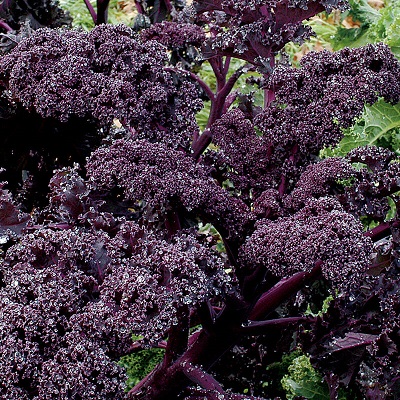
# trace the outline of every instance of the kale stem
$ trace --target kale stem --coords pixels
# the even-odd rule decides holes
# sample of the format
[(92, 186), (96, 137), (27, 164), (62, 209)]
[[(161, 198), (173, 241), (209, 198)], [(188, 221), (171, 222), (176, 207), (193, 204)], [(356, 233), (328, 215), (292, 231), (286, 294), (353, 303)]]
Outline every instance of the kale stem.
[(103, 23), (107, 23), (108, 17), (108, 13), (109, 1), (111, 0), (97, 0), (97, 14), (96, 25), (99, 25)]
[(84, 0), (84, 2), (91, 16), (94, 23), (95, 24), (97, 24), (97, 14), (94, 8), (90, 2), (89, 0)]
[(5, 21), (1, 20), (0, 21), (0, 28), (2, 28), (6, 30), (8, 32), (14, 31), (13, 30)]
[(299, 272), (288, 278), (283, 279), (261, 296), (253, 308), (249, 316), (249, 320), (260, 320), (277, 308), (281, 303), (302, 288), (305, 284), (318, 278), (321, 273), (322, 261), (315, 262), (315, 267), (309, 272)]
[(247, 335), (258, 335), (268, 333), (272, 329), (281, 329), (285, 328), (290, 325), (294, 324), (303, 323), (312, 323), (316, 322), (317, 318), (315, 317), (289, 317), (287, 318), (282, 318), (274, 319), (263, 321), (250, 321), (249, 324), (240, 328), (240, 333)]

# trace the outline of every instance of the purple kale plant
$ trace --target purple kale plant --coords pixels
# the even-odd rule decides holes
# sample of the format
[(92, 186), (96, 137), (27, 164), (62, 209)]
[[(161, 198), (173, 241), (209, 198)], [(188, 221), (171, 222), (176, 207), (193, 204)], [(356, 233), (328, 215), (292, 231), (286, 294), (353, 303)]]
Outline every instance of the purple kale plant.
[(5, 0), (0, 2), (0, 53), (7, 52), (18, 44), (23, 38), (28, 36), (35, 30), (42, 27), (58, 28), (61, 27), (71, 27), (72, 19), (68, 12), (62, 9), (58, 1), (42, 0), (28, 0), (24, 1), (16, 0)]
[[(312, 33), (301, 22), (321, 11), (346, 8), (344, 0), (198, 1), (185, 7), (179, 2), (136, 2), (139, 12), (150, 20), (134, 29), (106, 24), (107, 2), (98, 2), (97, 25), (91, 32), (55, 27), (37, 29), (0, 57), (1, 130), (0, 241), (0, 396), (7, 399), (190, 399), (264, 399), (276, 396), (275, 389), (246, 380), (256, 352), (264, 371), (259, 368), (252, 374), (252, 380), (268, 380), (265, 367), (296, 347), (307, 353), (324, 378), (334, 399), (341, 386), (366, 399), (382, 398), (395, 399), (399, 394), (399, 346), (400, 162), (390, 150), (368, 146), (352, 150), (346, 157), (319, 159), (321, 149), (339, 143), (343, 129), (352, 125), (365, 106), (383, 98), (390, 103), (400, 102), (400, 65), (386, 45), (379, 44), (333, 52), (309, 53), (297, 69), (278, 61), (278, 52), (290, 41), (303, 41)], [(127, 373), (118, 360), (150, 348), (164, 349), (164, 359), (133, 388), (126, 388)], [(246, 70), (260, 74), (252, 82), (264, 96), (264, 107), (256, 106), (233, 89)], [(208, 124), (202, 132), (195, 120), (204, 99), (211, 103)], [(215, 76), (215, 85), (209, 86), (196, 71), (202, 63), (209, 63)], [(326, 314), (311, 316), (307, 309), (317, 310), (329, 295), (334, 298)], [(242, 59), (241, 68), (231, 72), (231, 59)], [(365, 219), (374, 224), (365, 228)]]

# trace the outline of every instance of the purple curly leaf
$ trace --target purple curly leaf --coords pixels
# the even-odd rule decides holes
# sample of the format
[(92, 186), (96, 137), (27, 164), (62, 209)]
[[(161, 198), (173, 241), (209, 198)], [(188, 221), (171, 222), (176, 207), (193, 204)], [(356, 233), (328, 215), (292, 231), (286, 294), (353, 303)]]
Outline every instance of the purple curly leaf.
[(20, 234), (23, 229), (27, 227), (27, 224), (30, 219), (30, 215), (22, 212), (15, 204), (10, 193), (4, 189), (5, 184), (0, 182), (0, 233), (5, 234), (9, 233)]

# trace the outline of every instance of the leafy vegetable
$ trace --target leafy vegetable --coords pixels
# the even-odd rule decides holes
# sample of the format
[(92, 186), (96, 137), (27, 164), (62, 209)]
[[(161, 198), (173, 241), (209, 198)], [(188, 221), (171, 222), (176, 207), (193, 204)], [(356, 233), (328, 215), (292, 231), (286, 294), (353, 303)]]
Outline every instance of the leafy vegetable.
[(337, 32), (334, 36), (333, 43), (334, 50), (337, 50), (346, 47), (358, 47), (370, 43), (375, 43), (382, 42), (387, 44), (398, 58), (400, 57), (400, 37), (399, 33), (400, 23), (400, 3), (395, 0), (387, 0), (385, 6), (379, 10), (372, 7), (367, 0), (350, 0), (351, 8), (347, 15), (355, 21), (359, 22), (361, 26), (352, 28), (338, 27)]
[(307, 399), (320, 400), (326, 400), (330, 399), (328, 387), (323, 381), (322, 377), (315, 371), (310, 362), (309, 357), (302, 355), (293, 360), (292, 364), (288, 368), (288, 374), (282, 378), (282, 386), (287, 390), (287, 399), (292, 399), (297, 396), (301, 396)]
[[(323, 11), (346, 8), (345, 0), (216, 0), (197, 0), (188, 8), (180, 2), (136, 2), (143, 25), (105, 24), (108, 2), (99, 0), (96, 9), (87, 3), (96, 26), (90, 30), (44, 27), (22, 35), (0, 57), (1, 140), (0, 229), (0, 396), (11, 400), (76, 399), (194, 400), (201, 398), (261, 399), (276, 395), (275, 389), (259, 382), (278, 382), (267, 365), (282, 360), (284, 354), (301, 348), (327, 383), (331, 399), (344, 387), (369, 400), (374, 395), (398, 396), (400, 328), (398, 283), (400, 162), (398, 155), (389, 149), (370, 145), (354, 148), (343, 157), (318, 158), (322, 148), (335, 147), (368, 105), (397, 104), (400, 100), (400, 63), (383, 42), (336, 52), (311, 52), (302, 58), (299, 69), (275, 58), (289, 41), (302, 42), (313, 32), (301, 22)], [(388, 124), (373, 121), (378, 112), (371, 109), (365, 128), (378, 145), (384, 136), (377, 132), (396, 125), (395, 111)], [(289, 381), (294, 389), (312, 397), (306, 386), (317, 380), (317, 373), (298, 358), (307, 382)], [(206, 124), (200, 128), (195, 119), (205, 99), (211, 104)], [(199, 64), (209, 64), (215, 79), (211, 86), (199, 73)], [(141, 364), (131, 364), (152, 354), (148, 361), (157, 364), (146, 376)], [(255, 74), (246, 81), (259, 94), (238, 91), (247, 73)], [(309, 310), (321, 310), (330, 294), (333, 298), (326, 313), (310, 315)], [(126, 390), (127, 372), (120, 360), (131, 370), (134, 387)], [(366, 232), (361, 219), (371, 218), (377, 225)], [(13, 34), (3, 17), (2, 28)]]

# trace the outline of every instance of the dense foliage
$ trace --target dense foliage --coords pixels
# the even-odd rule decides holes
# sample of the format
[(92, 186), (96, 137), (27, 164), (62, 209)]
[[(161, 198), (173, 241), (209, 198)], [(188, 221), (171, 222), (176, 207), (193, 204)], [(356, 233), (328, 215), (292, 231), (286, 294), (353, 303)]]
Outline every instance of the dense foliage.
[[(400, 266), (400, 163), (395, 151), (366, 144), (340, 156), (320, 158), (321, 150), (337, 144), (367, 106), (382, 100), (394, 106), (400, 102), (400, 64), (387, 45), (381, 43), (335, 52), (308, 53), (297, 69), (276, 57), (289, 41), (302, 42), (313, 33), (302, 21), (324, 10), (347, 8), (343, 0), (306, 0), (196, 1), (186, 6), (181, 1), (136, 2), (139, 14), (134, 27), (106, 24), (108, 2), (99, 0), (96, 9), (86, 3), (97, 26), (88, 32), (70, 28), (60, 10), (50, 22), (26, 29), (21, 25), (11, 26), (13, 6), (32, 7), (12, 0), (2, 3), (1, 26), (12, 46), (5, 46), (0, 61), (1, 108), (0, 205), (0, 397), (11, 399), (265, 399), (280, 395), (278, 387), (257, 382), (276, 382), (272, 367), (294, 348), (311, 381), (323, 377), (331, 399), (346, 391), (361, 399), (399, 398)], [(127, 373), (122, 360), (149, 348), (163, 349), (163, 360), (131, 390), (126, 391)], [(233, 89), (239, 78), (250, 71), (254, 73), (247, 83), (264, 94), (264, 106), (254, 105), (252, 94), (242, 95)], [(209, 119), (203, 131), (195, 121), (204, 100), (210, 103)], [(196, 72), (207, 62), (216, 76), (213, 89)], [(236, 71), (229, 71), (233, 57), (242, 61)], [(333, 299), (325, 313), (318, 313), (328, 297)], [(42, 3), (49, 12), (58, 5)], [(375, 227), (366, 231), (365, 219)]]

